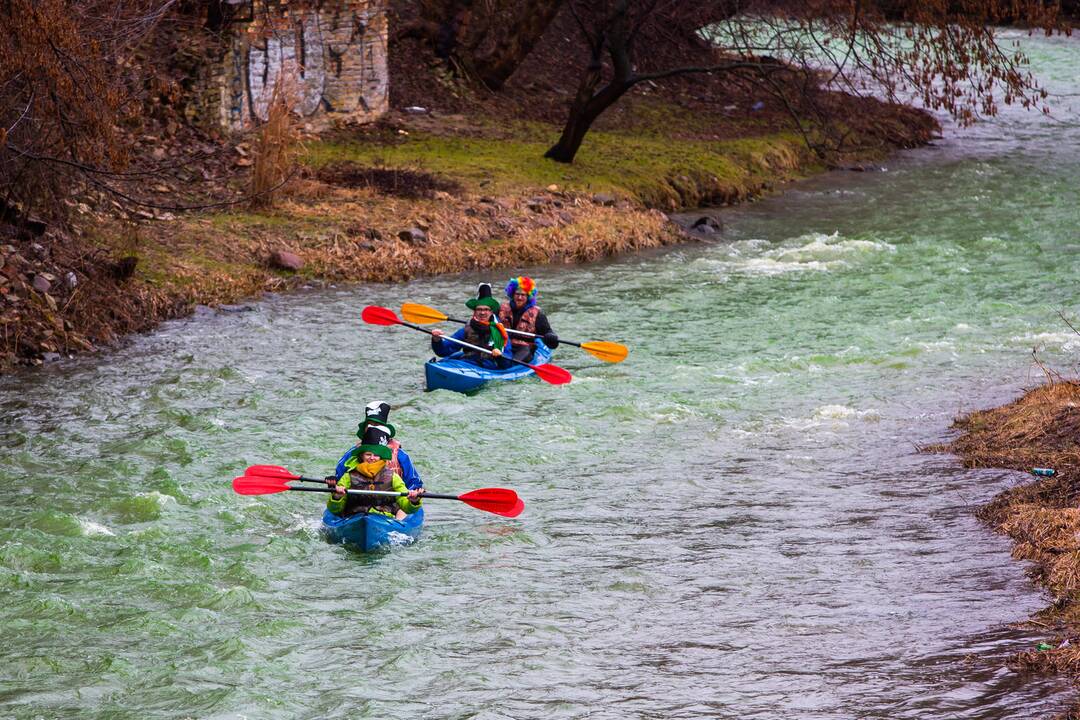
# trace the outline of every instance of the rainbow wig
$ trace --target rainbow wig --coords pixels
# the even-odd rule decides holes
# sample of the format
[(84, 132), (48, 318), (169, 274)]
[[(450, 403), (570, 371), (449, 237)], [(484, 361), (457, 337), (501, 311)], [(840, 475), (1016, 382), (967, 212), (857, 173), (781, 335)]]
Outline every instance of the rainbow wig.
[(512, 300), (514, 293), (520, 289), (529, 295), (526, 305), (526, 309), (536, 304), (538, 293), (538, 288), (536, 283), (532, 278), (525, 276), (518, 276), (509, 280), (505, 290), (507, 297)]

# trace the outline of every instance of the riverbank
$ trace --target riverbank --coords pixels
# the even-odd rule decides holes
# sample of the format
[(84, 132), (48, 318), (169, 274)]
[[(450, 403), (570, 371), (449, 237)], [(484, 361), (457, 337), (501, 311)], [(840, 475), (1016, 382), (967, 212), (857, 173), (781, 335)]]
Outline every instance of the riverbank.
[(953, 426), (962, 433), (955, 441), (931, 449), (958, 454), (967, 467), (994, 467), (1029, 472), (1034, 468), (1053, 468), (1053, 476), (1037, 476), (1034, 481), (1005, 490), (977, 511), (977, 517), (995, 530), (1014, 540), (1013, 558), (1031, 562), (1030, 576), (1053, 596), (1053, 604), (1028, 621), (1047, 632), (1044, 646), (1015, 655), (1011, 664), (1015, 669), (1067, 674), (1073, 681), (1080, 680), (1080, 491), (1080, 382), (1051, 377), (1048, 383), (1026, 391), (1021, 397), (1005, 406), (974, 412), (959, 418)]
[[(574, 165), (562, 165), (541, 157), (559, 129), (555, 123), (461, 113), (395, 112), (382, 122), (305, 138), (299, 148), (299, 169), (272, 207), (255, 211), (241, 206), (184, 214), (162, 211), (125, 212), (102, 196), (77, 205), (71, 229), (45, 231), (42, 236), (12, 229), (0, 242), (2, 309), (0, 313), (0, 368), (40, 363), (104, 346), (127, 334), (149, 330), (163, 320), (187, 315), (198, 305), (224, 305), (313, 282), (403, 281), (417, 276), (550, 263), (579, 263), (717, 234), (715, 223), (692, 235), (668, 219), (667, 213), (694, 207), (737, 204), (773, 192), (785, 184), (839, 166), (860, 169), (899, 148), (926, 143), (939, 127), (923, 112), (844, 96), (848, 107), (837, 118), (858, 114), (862, 118), (851, 153), (820, 158), (774, 109), (687, 107), (644, 95), (593, 131)], [(237, 187), (245, 184), (252, 145), (241, 142), (233, 148)]]

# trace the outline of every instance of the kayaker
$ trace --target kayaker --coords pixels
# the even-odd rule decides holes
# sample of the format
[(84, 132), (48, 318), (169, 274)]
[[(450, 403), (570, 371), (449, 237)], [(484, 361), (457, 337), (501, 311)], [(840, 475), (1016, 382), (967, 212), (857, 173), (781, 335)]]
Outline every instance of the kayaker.
[[(397, 429), (387, 421), (391, 407), (388, 403), (381, 401), (372, 401), (365, 407), (365, 419), (359, 423), (356, 435), (361, 441), (368, 425), (375, 424), (388, 428), (391, 439), (388, 445), (391, 451), (391, 457), (388, 461), (388, 467), (402, 478), (408, 489), (414, 489), (423, 487), (423, 483), (409, 456), (401, 446), (400, 442), (394, 439)], [(337, 464), (334, 476), (328, 476), (327, 480), (335, 480), (342, 477), (347, 471), (346, 464), (347, 460), (358, 452), (359, 447), (362, 443), (358, 441), (355, 446), (346, 451)]]
[[(347, 473), (330, 484), (334, 491), (327, 502), (327, 509), (334, 514), (346, 517), (360, 513), (377, 514), (393, 517), (400, 520), (420, 509), (425, 488), (408, 489), (401, 477), (387, 466), (392, 454), (389, 445), (391, 437), (389, 428), (369, 423), (365, 429), (361, 444), (353, 455), (346, 461)], [(345, 492), (348, 488), (380, 491), (407, 492), (407, 496), (400, 497), (352, 495)]]
[[(498, 312), (500, 321), (507, 328), (541, 336), (545, 345), (552, 349), (557, 348), (559, 343), (558, 337), (553, 331), (546, 316), (537, 304), (538, 286), (532, 278), (525, 276), (519, 276), (511, 279), (504, 290), (509, 301), (502, 304)], [(510, 338), (514, 359), (523, 362), (531, 361), (537, 347), (534, 339), (511, 334)]]
[(473, 312), (471, 319), (465, 326), (454, 333), (451, 337), (475, 345), (489, 349), (491, 356), (455, 344), (443, 338), (441, 329), (432, 330), (431, 347), (438, 357), (447, 357), (459, 351), (463, 353), (461, 358), (483, 367), (497, 369), (504, 367), (505, 361), (500, 362), (499, 357), (510, 352), (510, 344), (504, 327), (497, 320), (496, 315), (501, 305), (493, 298), (490, 284), (482, 283), (478, 286), (477, 297), (466, 301), (465, 305)]

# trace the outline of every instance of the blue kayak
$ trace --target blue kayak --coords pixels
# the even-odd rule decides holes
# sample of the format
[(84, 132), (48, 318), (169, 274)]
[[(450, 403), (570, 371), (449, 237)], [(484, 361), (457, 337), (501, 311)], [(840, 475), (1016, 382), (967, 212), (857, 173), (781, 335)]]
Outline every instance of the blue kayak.
[(385, 546), (393, 546), (409, 544), (419, 537), (424, 518), (424, 512), (422, 508), (399, 521), (384, 515), (374, 514), (359, 514), (344, 518), (325, 510), (322, 520), (322, 531), (329, 542), (350, 545), (366, 552)]
[[(536, 374), (530, 368), (517, 364), (505, 369), (494, 369), (482, 367), (461, 358), (460, 352), (446, 358), (425, 363), (426, 390), (445, 389), (463, 393), (474, 392), (490, 381), (518, 380)], [(541, 365), (548, 363), (551, 357), (551, 351), (537, 338), (535, 354), (530, 364)]]

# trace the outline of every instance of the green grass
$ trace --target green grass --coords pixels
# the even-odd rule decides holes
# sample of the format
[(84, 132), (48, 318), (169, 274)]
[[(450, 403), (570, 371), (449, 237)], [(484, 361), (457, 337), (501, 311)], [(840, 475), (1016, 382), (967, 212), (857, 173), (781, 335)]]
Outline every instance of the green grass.
[(651, 133), (590, 132), (573, 164), (558, 163), (542, 157), (557, 135), (557, 129), (540, 123), (514, 123), (502, 137), (453, 136), (414, 132), (395, 144), (355, 141), (316, 141), (308, 144), (304, 162), (315, 168), (334, 162), (350, 161), (365, 165), (418, 168), (456, 180), (475, 192), (490, 194), (511, 193), (555, 184), (568, 191), (609, 192), (633, 197), (648, 205), (662, 207), (691, 204), (704, 191), (741, 186), (765, 176), (776, 177), (762, 163), (763, 159), (777, 152), (790, 156), (806, 152), (798, 136), (788, 133), (733, 140), (710, 141), (674, 139)]

